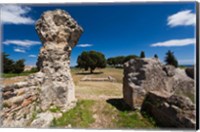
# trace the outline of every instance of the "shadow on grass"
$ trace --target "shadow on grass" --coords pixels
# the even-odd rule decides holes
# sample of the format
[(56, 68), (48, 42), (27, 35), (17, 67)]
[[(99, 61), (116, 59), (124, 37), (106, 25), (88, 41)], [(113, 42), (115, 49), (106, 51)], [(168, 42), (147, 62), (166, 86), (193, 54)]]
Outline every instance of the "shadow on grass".
[(81, 73), (76, 73), (76, 75), (93, 75), (102, 74), (104, 72), (92, 72), (94, 73), (87, 72), (83, 73), (85, 72)]
[(132, 111), (131, 107), (130, 107), (125, 103), (123, 99), (115, 98), (111, 99), (106, 100), (106, 102), (117, 108), (119, 111)]

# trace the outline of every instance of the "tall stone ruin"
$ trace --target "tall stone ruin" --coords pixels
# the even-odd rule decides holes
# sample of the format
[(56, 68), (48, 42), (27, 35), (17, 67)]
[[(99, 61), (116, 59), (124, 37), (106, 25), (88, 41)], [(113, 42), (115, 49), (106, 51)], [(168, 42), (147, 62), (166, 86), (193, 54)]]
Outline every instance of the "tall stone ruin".
[(65, 105), (64, 107), (71, 103), (71, 102), (75, 100), (73, 79), (72, 79), (70, 71), (70, 56), (72, 48), (77, 44), (78, 40), (81, 35), (83, 31), (82, 29), (69, 14), (62, 10), (57, 10), (53, 11), (48, 11), (44, 13), (41, 17), (36, 23), (36, 30), (43, 44), (43, 46), (40, 51), (38, 58), (37, 66), (40, 71), (41, 75), (43, 79), (41, 83), (41, 108), (46, 109), (52, 104), (59, 106)]
[[(3, 103), (2, 101), (3, 106), (0, 112), (1, 120), (2, 120), (1, 125), (3, 127), (48, 127), (53, 119), (62, 113), (52, 113), (48, 110), (53, 107), (59, 107), (62, 111), (66, 111), (75, 106), (76, 102), (75, 96), (75, 92), (73, 80), (70, 71), (70, 57), (71, 51), (77, 43), (83, 31), (82, 27), (80, 27), (77, 23), (68, 13), (63, 10), (58, 9), (53, 11), (47, 11), (42, 14), (40, 19), (36, 23), (36, 30), (41, 40), (43, 45), (38, 56), (38, 60), (37, 65), (39, 72), (28, 77), (28, 79), (22, 82), (7, 86), (3, 86), (2, 91)], [(33, 114), (37, 118), (33, 119)]]

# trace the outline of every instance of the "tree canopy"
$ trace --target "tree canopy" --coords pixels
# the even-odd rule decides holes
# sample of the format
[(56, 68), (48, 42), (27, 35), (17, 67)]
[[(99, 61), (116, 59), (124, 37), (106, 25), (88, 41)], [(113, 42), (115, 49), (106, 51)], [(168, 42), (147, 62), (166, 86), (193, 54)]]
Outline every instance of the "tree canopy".
[(14, 67), (14, 71), (12, 72), (17, 73), (18, 73), (18, 74), (24, 71), (25, 64), (24, 66), (24, 64), (25, 60), (21, 59), (21, 60), (16, 61)]
[(13, 65), (14, 67), (14, 61), (8, 58), (9, 55), (4, 52), (3, 53), (3, 73), (6, 73), (13, 72), (14, 68)]
[(154, 58), (158, 58), (158, 55), (156, 54), (155, 53)]
[(90, 72), (93, 73), (93, 71), (97, 68), (105, 68), (106, 66), (106, 61), (105, 57), (101, 52), (93, 51), (89, 51), (87, 52), (85, 51), (81, 53), (82, 54), (78, 56), (77, 62), (78, 66), (76, 67), (83, 68), (86, 70), (86, 71), (90, 69)]
[(13, 60), (9, 58), (8, 59), (9, 55), (4, 52), (3, 53), (3, 73), (20, 73), (24, 71), (25, 64), (24, 66), (24, 64), (25, 60), (21, 59), (22, 60), (17, 60), (16, 62)]
[(145, 58), (145, 52), (143, 51), (141, 51), (140, 56), (140, 58)]
[(111, 66), (118, 67), (119, 65), (122, 66), (123, 64), (131, 59), (137, 58), (137, 56), (135, 55), (130, 55), (126, 56), (120, 56), (112, 57), (107, 59), (107, 64)]
[(165, 60), (166, 64), (176, 66), (174, 67), (178, 67), (178, 62), (175, 56), (174, 57), (174, 52), (173, 52), (169, 50), (166, 54)]

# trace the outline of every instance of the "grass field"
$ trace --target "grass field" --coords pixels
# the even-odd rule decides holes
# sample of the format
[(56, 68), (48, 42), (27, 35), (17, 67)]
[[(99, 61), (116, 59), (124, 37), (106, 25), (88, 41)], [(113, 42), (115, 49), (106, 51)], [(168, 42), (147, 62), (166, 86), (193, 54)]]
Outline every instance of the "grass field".
[(18, 74), (14, 73), (6, 73), (2, 74), (2, 77), (5, 78), (9, 78), (21, 76), (27, 76), (33, 73), (29, 72), (23, 72)]
[[(141, 128), (156, 128), (155, 122), (150, 118), (141, 114), (140, 111), (132, 111), (128, 106), (124, 104), (123, 99), (122, 91), (123, 69), (110, 68), (100, 69), (95, 70), (95, 74), (90, 74), (89, 72), (81, 71), (83, 70), (73, 68), (71, 71), (72, 75), (75, 85), (75, 94), (78, 101), (77, 106), (73, 109), (68, 112), (64, 113), (62, 117), (54, 121), (52, 127), (61, 127), (70, 126), (78, 128), (119, 128), (123, 129), (134, 128), (140, 129)], [(101, 82), (79, 81), (85, 76), (97, 78), (106, 77), (111, 76), (116, 79), (116, 82)], [(67, 119), (69, 116), (74, 118)]]
[[(61, 128), (69, 126), (75, 128), (119, 128), (124, 129), (133, 128), (137, 129), (148, 128), (156, 128), (154, 121), (150, 118), (141, 114), (140, 111), (133, 111), (123, 102), (122, 87), (123, 69), (108, 68), (102, 69), (97, 69), (93, 75), (88, 72), (82, 71), (79, 69), (72, 68), (71, 71), (74, 83), (75, 83), (75, 95), (78, 100), (76, 107), (64, 113), (62, 117), (53, 120), (51, 127), (61, 127)], [(111, 76), (116, 79), (116, 82), (106, 82), (98, 81), (100, 82), (81, 81), (81, 79), (86, 76), (91, 77), (106, 77)], [(50, 110), (52, 111), (58, 111), (57, 110)]]

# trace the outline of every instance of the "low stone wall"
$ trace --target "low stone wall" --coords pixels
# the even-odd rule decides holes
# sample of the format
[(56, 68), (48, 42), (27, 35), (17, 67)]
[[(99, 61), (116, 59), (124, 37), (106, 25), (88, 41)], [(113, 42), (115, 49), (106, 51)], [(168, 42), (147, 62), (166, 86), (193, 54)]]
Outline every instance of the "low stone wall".
[(80, 80), (83, 81), (104, 81), (115, 82), (116, 80), (116, 79), (110, 76), (103, 78), (93, 78), (86, 76)]

